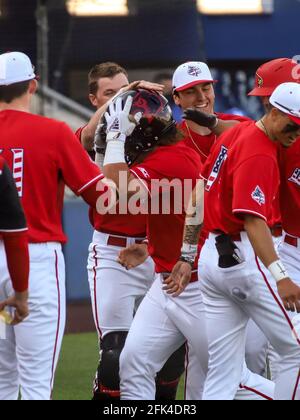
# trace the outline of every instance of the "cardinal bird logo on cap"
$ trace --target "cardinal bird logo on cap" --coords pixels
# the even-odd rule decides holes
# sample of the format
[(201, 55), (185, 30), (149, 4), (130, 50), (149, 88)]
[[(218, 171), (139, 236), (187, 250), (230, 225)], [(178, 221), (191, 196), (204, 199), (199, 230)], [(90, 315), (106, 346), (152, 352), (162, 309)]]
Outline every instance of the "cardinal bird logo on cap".
[(264, 81), (262, 77), (257, 74), (257, 83), (259, 88), (262, 88), (264, 84)]
[(188, 69), (188, 74), (192, 76), (197, 77), (202, 73), (202, 69), (201, 71), (200, 67), (194, 66), (189, 66)]

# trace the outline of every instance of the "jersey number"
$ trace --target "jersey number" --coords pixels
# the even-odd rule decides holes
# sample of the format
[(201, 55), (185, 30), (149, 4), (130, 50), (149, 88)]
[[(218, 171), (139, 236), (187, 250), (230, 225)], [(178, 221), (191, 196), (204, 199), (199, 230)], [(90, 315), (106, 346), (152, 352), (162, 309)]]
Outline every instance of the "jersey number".
[[(24, 162), (24, 149), (10, 149), (13, 158), (12, 169), (13, 175), (16, 185), (20, 199), (23, 195), (23, 184)], [(3, 150), (0, 150), (0, 154), (2, 154)]]

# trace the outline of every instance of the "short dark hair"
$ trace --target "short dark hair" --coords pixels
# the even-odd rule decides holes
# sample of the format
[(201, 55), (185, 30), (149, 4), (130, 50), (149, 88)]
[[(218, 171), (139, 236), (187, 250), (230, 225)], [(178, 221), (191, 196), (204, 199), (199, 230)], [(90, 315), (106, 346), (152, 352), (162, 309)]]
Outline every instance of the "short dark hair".
[(95, 95), (96, 95), (98, 88), (98, 80), (101, 78), (112, 78), (119, 74), (123, 74), (127, 77), (128, 77), (128, 73), (127, 72), (123, 67), (116, 63), (112, 62), (106, 62), (104, 63), (98, 64), (93, 67), (90, 71), (88, 77), (89, 93)]
[(0, 86), (0, 102), (11, 103), (13, 100), (18, 98), (22, 96), (28, 91), (29, 87), (31, 81), (30, 80), (28, 81), (12, 84), (8, 86)]
[(173, 77), (171, 73), (163, 72), (159, 73), (158, 73), (154, 76), (153, 81), (155, 83), (161, 83), (165, 80), (170, 79), (172, 80)]

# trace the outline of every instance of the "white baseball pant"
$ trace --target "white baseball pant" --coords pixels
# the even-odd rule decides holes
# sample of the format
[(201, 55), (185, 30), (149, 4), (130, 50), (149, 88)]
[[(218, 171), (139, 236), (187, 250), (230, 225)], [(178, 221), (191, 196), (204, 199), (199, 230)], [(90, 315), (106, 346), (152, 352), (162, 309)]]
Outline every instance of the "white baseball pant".
[[(279, 248), (279, 255), (289, 274), (291, 279), (300, 287), (300, 239), (297, 239), (298, 246), (296, 247), (282, 241)], [(272, 346), (270, 346), (269, 353), (270, 367), (272, 379), (275, 380), (278, 376), (280, 368), (280, 357), (277, 353)], [(292, 321), (296, 332), (297, 332), (300, 337), (300, 314), (291, 314)]]
[[(155, 377), (172, 353), (187, 341), (197, 352), (199, 364), (202, 368), (202, 372), (207, 371), (208, 361), (208, 350), (204, 308), (198, 282), (190, 284), (181, 296), (174, 298), (166, 294), (162, 289), (162, 275), (157, 275), (156, 280), (140, 306), (134, 319), (122, 353), (120, 359), (120, 376), (121, 400), (155, 400)], [(270, 381), (249, 372), (245, 368), (245, 372), (241, 372), (240, 378), (243, 388), (241, 392), (249, 395), (249, 390), (254, 385), (259, 388), (255, 390), (259, 395), (253, 393), (252, 398), (264, 399), (273, 397), (274, 386)], [(199, 383), (199, 388), (204, 384)]]
[[(55, 372), (61, 347), (65, 324), (66, 311), (65, 284), (65, 266), (60, 244), (55, 243), (29, 244), (30, 262), (29, 293), (29, 317), (17, 326), (6, 326), (6, 339), (0, 339), (0, 400), (17, 400), (20, 389), (22, 400), (50, 400), (53, 386)], [(6, 264), (6, 260), (3, 242), (0, 240), (0, 300), (4, 300), (12, 294), (13, 290)]]
[[(108, 238), (112, 236), (104, 233), (94, 232), (93, 241), (89, 247), (88, 268), (88, 274), (92, 304), (94, 319), (99, 337), (102, 338), (108, 333), (116, 331), (129, 331), (135, 312), (142, 299), (150, 288), (154, 280), (154, 261), (149, 257), (146, 262), (140, 266), (129, 271), (120, 265), (117, 261), (119, 253), (123, 248), (120, 247), (108, 245)], [(127, 246), (135, 244), (136, 238), (126, 238)]]
[(300, 399), (298, 391), (300, 367), (300, 342), (299, 337), (295, 338), (292, 332), (292, 325), (291, 316), (285, 310), (278, 294), (276, 284), (269, 272), (264, 268), (255, 255), (252, 247), (245, 232), (241, 234), (242, 240), (236, 243), (245, 260), (242, 264), (226, 269), (218, 267), (218, 255), (215, 244), (216, 235), (211, 234), (206, 242), (201, 255), (199, 266), (202, 278), (201, 287), (203, 294), (207, 325), (210, 358), (208, 375), (204, 391), (204, 400), (215, 400), (219, 399), (230, 400), (234, 399), (236, 391), (239, 385), (245, 353), (246, 329), (249, 319), (252, 318), (269, 340), (281, 357), (280, 366), (281, 370), (276, 382), (275, 399), (280, 400)]

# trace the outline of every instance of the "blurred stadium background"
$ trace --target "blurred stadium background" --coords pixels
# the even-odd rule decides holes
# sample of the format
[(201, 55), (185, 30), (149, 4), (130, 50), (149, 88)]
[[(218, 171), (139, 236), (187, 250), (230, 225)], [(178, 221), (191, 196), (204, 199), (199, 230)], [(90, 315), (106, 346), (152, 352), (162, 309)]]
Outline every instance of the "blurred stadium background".
[[(186, 61), (207, 61), (219, 82), (216, 86), (216, 111), (243, 113), (255, 119), (261, 112), (260, 105), (256, 98), (247, 98), (247, 92), (253, 87), (255, 70), (262, 62), (279, 57), (294, 57), (300, 55), (299, 38), (300, 0), (90, 0), (0, 0), (0, 53), (17, 50), (27, 53), (36, 65), (40, 80), (40, 92), (34, 104), (34, 112), (66, 121), (74, 130), (86, 123), (92, 113), (87, 97), (87, 73), (94, 64), (106, 61), (116, 61), (127, 69), (131, 80), (145, 79), (153, 81), (158, 73), (172, 73), (177, 66)], [(69, 306), (67, 332), (94, 331), (89, 304), (89, 295), (86, 271), (87, 248), (92, 236), (92, 230), (88, 223), (86, 205), (71, 195), (67, 195), (64, 213), (64, 225), (70, 241), (65, 248), (67, 275), (67, 295)], [(76, 365), (89, 372), (89, 366), (83, 367), (86, 356), (81, 359), (69, 359), (68, 354), (79, 355), (80, 345), (84, 346), (96, 342), (94, 334), (82, 336), (75, 352), (72, 337), (66, 342), (57, 382), (63, 391), (65, 378)], [(97, 353), (93, 353), (89, 359), (94, 370)], [(97, 352), (93, 345), (91, 351)], [(85, 389), (86, 384), (78, 387)]]

